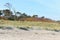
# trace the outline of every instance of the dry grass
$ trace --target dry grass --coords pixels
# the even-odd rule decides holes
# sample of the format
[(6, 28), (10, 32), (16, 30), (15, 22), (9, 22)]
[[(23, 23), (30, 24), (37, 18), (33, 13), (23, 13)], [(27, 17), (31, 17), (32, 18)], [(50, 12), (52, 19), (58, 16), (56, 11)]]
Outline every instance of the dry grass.
[(21, 26), (26, 27), (33, 27), (37, 28), (41, 29), (39, 28), (44, 29), (52, 29), (50, 30), (55, 29), (60, 30), (60, 24), (56, 23), (48, 22), (35, 22), (31, 21), (33, 22), (27, 21), (14, 21), (4, 20), (0, 20), (0, 26), (8, 26), (19, 27), (23, 27)]

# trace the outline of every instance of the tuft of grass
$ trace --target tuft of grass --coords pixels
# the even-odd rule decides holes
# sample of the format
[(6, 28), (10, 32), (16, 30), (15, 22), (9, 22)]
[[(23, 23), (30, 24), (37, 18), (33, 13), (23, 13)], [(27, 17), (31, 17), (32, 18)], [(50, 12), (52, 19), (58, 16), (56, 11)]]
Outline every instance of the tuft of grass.
[(22, 27), (17, 27), (20, 29), (24, 30), (29, 31), (28, 28)]
[(12, 27), (0, 26), (0, 29), (6, 30), (4, 29), (12, 30), (13, 28)]
[(0, 29), (3, 29), (5, 27), (1, 26), (0, 25)]

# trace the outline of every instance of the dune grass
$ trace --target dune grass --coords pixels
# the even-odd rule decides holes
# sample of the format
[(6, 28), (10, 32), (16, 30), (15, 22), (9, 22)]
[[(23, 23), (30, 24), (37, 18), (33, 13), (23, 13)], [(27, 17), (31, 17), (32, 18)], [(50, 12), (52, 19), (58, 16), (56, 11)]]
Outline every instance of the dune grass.
[(33, 22), (27, 21), (16, 21), (4, 20), (0, 20), (0, 26), (6, 26), (19, 27), (26, 27), (33, 28), (44, 29), (48, 29), (55, 30), (53, 29), (60, 30), (60, 24), (59, 23), (47, 22), (35, 22), (31, 21)]

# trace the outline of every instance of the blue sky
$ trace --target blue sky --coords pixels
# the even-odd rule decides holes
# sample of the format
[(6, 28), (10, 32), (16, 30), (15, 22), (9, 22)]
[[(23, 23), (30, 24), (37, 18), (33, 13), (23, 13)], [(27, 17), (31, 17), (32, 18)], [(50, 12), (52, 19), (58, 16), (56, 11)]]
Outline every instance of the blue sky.
[(19, 11), (23, 13), (24, 13), (24, 12), (29, 15), (38, 15), (39, 17), (44, 16), (48, 18), (50, 18), (54, 20), (60, 20), (60, 0), (0, 0), (0, 10), (3, 9), (7, 8), (4, 6), (6, 2), (7, 4), (8, 2), (12, 4), (12, 6), (16, 9), (14, 10)]

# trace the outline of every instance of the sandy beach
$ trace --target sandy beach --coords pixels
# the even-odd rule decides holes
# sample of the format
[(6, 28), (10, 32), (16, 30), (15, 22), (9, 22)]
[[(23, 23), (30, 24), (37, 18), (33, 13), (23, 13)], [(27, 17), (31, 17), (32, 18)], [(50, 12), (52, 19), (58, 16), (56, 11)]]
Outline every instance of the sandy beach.
[(51, 31), (43, 30), (29, 30), (29, 31), (18, 29), (14, 28), (16, 29), (10, 30), (6, 29), (2, 30), (4, 29), (0, 29), (0, 40), (60, 40), (60, 32)]

